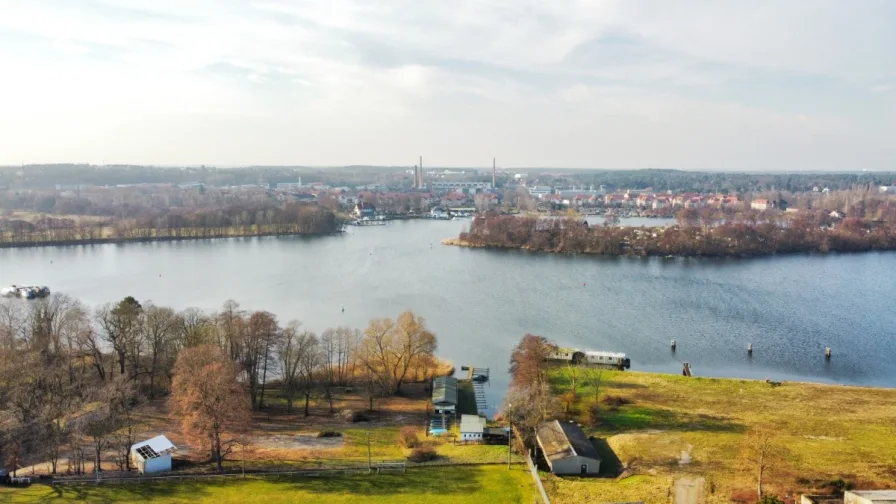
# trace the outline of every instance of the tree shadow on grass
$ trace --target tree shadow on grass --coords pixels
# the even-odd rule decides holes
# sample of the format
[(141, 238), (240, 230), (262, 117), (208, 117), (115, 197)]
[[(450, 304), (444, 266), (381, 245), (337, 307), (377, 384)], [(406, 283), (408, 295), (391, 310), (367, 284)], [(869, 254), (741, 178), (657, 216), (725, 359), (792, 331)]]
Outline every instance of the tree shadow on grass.
[(45, 490), (31, 490), (34, 494), (33, 498), (20, 498), (16, 501), (24, 504), (56, 502), (65, 501), (94, 503), (98, 504), (115, 503), (124, 500), (132, 500), (149, 501), (188, 495), (192, 498), (201, 499), (207, 491), (202, 487), (204, 482), (173, 482), (110, 484), (60, 485), (44, 486)]
[(447, 494), (470, 495), (479, 492), (482, 488), (481, 478), (483, 474), (475, 467), (455, 467), (445, 470), (440, 468), (418, 469), (411, 469), (399, 474), (376, 474), (345, 477), (325, 477), (315, 480), (295, 482), (305, 492), (321, 494), (353, 494), (367, 496), (384, 496), (406, 494)]
[(602, 417), (601, 426), (608, 430), (623, 432), (625, 431), (655, 429), (659, 430), (727, 432), (740, 433), (747, 431), (746, 426), (731, 421), (727, 417), (711, 415), (686, 413), (662, 408), (650, 408), (633, 405), (628, 405), (605, 413)]

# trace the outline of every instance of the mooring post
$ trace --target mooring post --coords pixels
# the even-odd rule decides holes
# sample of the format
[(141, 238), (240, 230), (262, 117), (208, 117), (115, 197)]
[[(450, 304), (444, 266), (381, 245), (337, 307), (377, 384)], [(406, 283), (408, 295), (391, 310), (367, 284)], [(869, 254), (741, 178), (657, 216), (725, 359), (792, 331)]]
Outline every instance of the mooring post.
[(676, 340), (674, 339), (672, 339), (670, 344), (671, 346), (671, 350), (674, 352), (676, 350), (677, 344)]
[(830, 359), (832, 354), (832, 351), (830, 347), (826, 347), (825, 350), (825, 357), (826, 359)]
[(752, 343), (748, 343), (747, 349), (748, 355), (750, 355), (751, 356), (753, 352), (753, 348)]

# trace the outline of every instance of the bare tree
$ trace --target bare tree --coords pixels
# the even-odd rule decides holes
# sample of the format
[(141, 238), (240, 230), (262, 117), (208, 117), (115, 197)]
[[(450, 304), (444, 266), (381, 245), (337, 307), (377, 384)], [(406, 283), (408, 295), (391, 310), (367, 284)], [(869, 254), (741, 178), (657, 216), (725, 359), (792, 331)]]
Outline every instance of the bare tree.
[(292, 321), (283, 329), (277, 350), (280, 363), (281, 376), (287, 401), (287, 412), (291, 413), (295, 396), (302, 386), (305, 359), (307, 354), (315, 349), (317, 340), (313, 332), (300, 330), (301, 323), (297, 321)]
[(175, 358), (175, 335), (181, 321), (173, 309), (165, 307), (159, 307), (147, 302), (144, 308), (144, 316), (142, 329), (143, 337), (148, 353), (149, 397), (154, 399), (156, 392), (157, 378), (161, 367), (172, 366)]
[(366, 369), (386, 394), (394, 394), (399, 392), (408, 375), (408, 371), (416, 359), (425, 354), (433, 354), (437, 346), (436, 336), (427, 330), (423, 318), (409, 311), (401, 314), (396, 321), (389, 319), (373, 319), (364, 333), (359, 356)]
[(250, 420), (250, 403), (244, 387), (239, 380), (240, 371), (238, 365), (229, 359), (218, 346), (202, 345), (182, 350), (176, 362), (170, 402), (173, 414), (180, 419), (182, 429), (186, 437), (194, 442), (206, 445), (219, 471), (223, 470), (223, 459), (231, 452), (237, 441), (239, 434), (247, 428)]
[(771, 430), (762, 427), (751, 430), (745, 437), (741, 457), (741, 462), (745, 470), (754, 472), (756, 479), (757, 499), (761, 499), (763, 495), (763, 487), (766, 475), (785, 460), (786, 450)]
[(132, 376), (136, 376), (139, 356), (140, 319), (142, 315), (142, 306), (135, 298), (128, 296), (115, 305), (107, 305), (99, 309), (97, 313), (97, 322), (103, 330), (103, 337), (117, 355), (120, 375), (124, 375), (126, 371), (126, 365), (129, 357), (133, 365)]

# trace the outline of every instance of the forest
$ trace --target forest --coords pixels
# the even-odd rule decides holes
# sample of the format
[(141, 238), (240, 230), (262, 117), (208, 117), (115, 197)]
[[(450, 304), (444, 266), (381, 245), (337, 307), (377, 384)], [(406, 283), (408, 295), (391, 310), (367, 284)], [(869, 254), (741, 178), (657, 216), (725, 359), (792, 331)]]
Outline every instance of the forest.
[(299, 405), (307, 417), (311, 400), (328, 403), (331, 416), (337, 388), (351, 386), (365, 394), (373, 411), (376, 398), (402, 394), (404, 384), (424, 381), (447, 368), (434, 357), (438, 342), (421, 317), (407, 311), (394, 318), (373, 319), (365, 330), (346, 327), (331, 327), (318, 334), (294, 320), (282, 324), (270, 311), (246, 311), (230, 299), (214, 314), (191, 308), (180, 311), (130, 297), (92, 309), (63, 294), (27, 303), (16, 299), (0, 299), (0, 467), (15, 468), (45, 462), (53, 473), (81, 474), (95, 463), (131, 470), (129, 455), (141, 417), (166, 405), (188, 441), (205, 451), (218, 468), (249, 427), (252, 411), (273, 411), (269, 401), (273, 390), (286, 401), (286, 415)]
[(93, 219), (45, 216), (32, 220), (0, 217), (0, 246), (16, 246), (135, 240), (213, 238), (237, 236), (288, 235), (304, 235), (334, 233), (341, 228), (336, 216), (332, 211), (314, 203), (280, 203), (243, 201), (226, 205), (188, 208), (169, 207), (143, 208), (136, 216)]
[(711, 208), (702, 211), (684, 210), (678, 213), (678, 225), (666, 227), (620, 227), (608, 222), (603, 226), (592, 226), (577, 218), (554, 218), (500, 215), (493, 213), (478, 216), (472, 222), (469, 230), (461, 233), (457, 239), (445, 240), (445, 244), (472, 247), (522, 249), (541, 252), (594, 254), (618, 256), (660, 256), (745, 257), (775, 254), (821, 252), (852, 252), (896, 249), (896, 218), (891, 209), (881, 219), (850, 217), (835, 221), (824, 211), (806, 212), (790, 215), (779, 212), (722, 212)]

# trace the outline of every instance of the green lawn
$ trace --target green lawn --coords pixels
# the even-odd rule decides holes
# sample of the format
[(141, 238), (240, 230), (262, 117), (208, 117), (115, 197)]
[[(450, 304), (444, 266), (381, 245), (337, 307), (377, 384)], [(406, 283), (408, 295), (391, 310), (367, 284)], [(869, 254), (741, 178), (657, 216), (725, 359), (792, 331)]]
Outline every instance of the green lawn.
[(418, 469), (410, 469), (404, 474), (383, 474), (266, 480), (257, 479), (217, 481), (197, 481), (170, 483), (152, 483), (54, 488), (42, 485), (35, 485), (26, 489), (0, 488), (0, 502), (15, 504), (42, 504), (80, 502), (93, 504), (108, 503), (255, 503), (271, 504), (303, 502), (326, 503), (358, 503), (459, 504), (533, 503), (536, 499), (536, 491), (530, 476), (524, 466), (516, 465), (511, 471), (504, 466), (473, 466)]
[[(760, 427), (771, 432), (783, 455), (766, 474), (766, 490), (784, 497), (806, 491), (828, 491), (833, 480), (842, 479), (861, 487), (896, 487), (896, 390), (786, 382), (777, 387), (758, 380), (715, 379), (632, 372), (604, 371), (597, 424), (592, 422), (589, 412), (594, 404), (594, 389), (585, 385), (580, 369), (576, 401), (570, 416), (585, 427), (586, 433), (601, 438), (627, 471), (619, 478), (588, 479), (544, 477), (547, 491), (563, 503), (627, 501), (665, 502), (676, 479), (683, 477), (705, 477), (706, 502), (728, 502), (755, 497), (753, 468), (743, 461), (750, 431)], [(552, 388), (559, 395), (570, 390), (571, 370), (555, 369), (550, 372)]]

